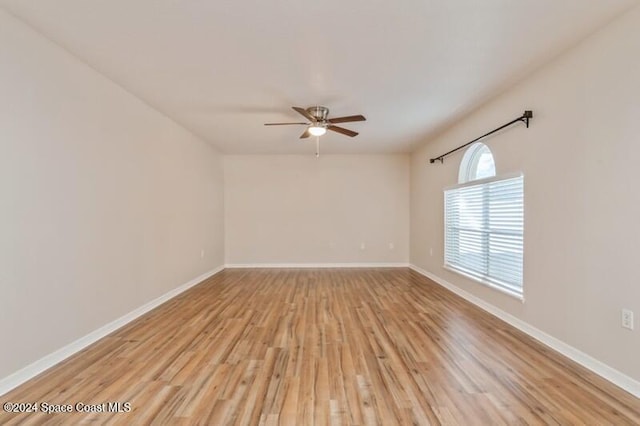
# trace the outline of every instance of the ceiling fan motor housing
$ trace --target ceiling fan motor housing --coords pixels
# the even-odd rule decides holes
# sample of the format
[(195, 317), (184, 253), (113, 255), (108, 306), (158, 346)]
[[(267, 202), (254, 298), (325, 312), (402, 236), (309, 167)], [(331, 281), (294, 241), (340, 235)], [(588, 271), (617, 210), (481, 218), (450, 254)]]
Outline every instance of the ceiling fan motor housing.
[(311, 107), (307, 108), (307, 112), (315, 118), (317, 122), (326, 122), (328, 116), (329, 110), (328, 108), (321, 106), (313, 106), (315, 107)]

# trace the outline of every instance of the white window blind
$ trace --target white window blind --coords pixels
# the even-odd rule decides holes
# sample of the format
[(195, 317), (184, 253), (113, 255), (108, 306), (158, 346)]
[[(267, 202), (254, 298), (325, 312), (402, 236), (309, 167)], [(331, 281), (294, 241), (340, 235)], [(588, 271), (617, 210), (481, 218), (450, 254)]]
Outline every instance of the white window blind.
[(462, 185), (452, 189), (445, 190), (445, 266), (519, 297), (523, 294), (523, 219), (524, 214), (523, 177), (517, 176), (504, 179), (493, 179)]

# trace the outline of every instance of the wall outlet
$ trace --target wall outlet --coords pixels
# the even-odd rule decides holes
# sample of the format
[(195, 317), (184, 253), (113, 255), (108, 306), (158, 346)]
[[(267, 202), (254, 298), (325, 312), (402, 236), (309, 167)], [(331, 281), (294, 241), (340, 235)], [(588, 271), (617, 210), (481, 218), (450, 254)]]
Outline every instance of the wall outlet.
[(205, 251), (203, 248), (200, 253), (201, 260), (202, 259), (204, 259), (205, 255)]
[(360, 245), (360, 250), (364, 250), (366, 249), (366, 245), (363, 241)]
[(433, 256), (433, 248), (430, 248), (430, 256)]
[(631, 330), (635, 329), (634, 328), (634, 316), (633, 311), (626, 309), (622, 309), (621, 322), (622, 327)]
[(395, 247), (394, 243), (389, 243), (389, 248), (390, 250), (394, 250), (395, 248)]

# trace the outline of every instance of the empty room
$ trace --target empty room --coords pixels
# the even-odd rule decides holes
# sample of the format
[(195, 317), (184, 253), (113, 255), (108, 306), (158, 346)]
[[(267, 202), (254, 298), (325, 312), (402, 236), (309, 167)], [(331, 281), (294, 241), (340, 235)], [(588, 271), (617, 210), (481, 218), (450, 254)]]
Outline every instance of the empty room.
[(639, 425), (640, 421), (640, 196), (637, 183), (640, 145), (640, 3), (636, 0), (410, 0), (402, 2), (276, 1), (269, 2), (187, 1), (0, 0), (0, 412), (0, 424), (397, 425)]

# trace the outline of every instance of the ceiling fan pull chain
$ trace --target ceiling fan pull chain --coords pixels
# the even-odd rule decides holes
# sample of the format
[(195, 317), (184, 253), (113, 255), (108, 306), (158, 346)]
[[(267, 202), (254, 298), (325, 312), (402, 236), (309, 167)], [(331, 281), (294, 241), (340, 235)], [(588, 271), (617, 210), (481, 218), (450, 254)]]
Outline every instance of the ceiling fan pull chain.
[(319, 158), (320, 152), (319, 136), (316, 136), (316, 158)]

